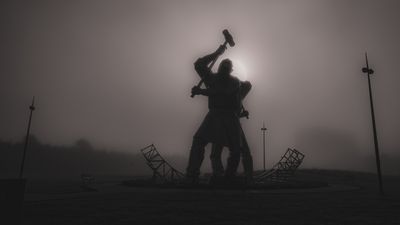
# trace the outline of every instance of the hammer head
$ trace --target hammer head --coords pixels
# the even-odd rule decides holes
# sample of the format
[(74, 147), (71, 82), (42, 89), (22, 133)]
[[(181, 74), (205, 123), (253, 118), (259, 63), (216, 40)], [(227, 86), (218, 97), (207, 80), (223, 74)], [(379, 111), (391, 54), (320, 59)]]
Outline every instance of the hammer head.
[(235, 44), (235, 41), (234, 43), (233, 38), (232, 36), (226, 28), (224, 31), (223, 29), (223, 34), (225, 38), (225, 40), (232, 48)]

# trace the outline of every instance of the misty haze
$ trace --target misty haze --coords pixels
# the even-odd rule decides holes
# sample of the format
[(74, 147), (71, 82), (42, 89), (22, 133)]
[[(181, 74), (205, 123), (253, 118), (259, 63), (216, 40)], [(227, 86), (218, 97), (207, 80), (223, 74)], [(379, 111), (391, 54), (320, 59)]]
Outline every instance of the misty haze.
[[(109, 176), (124, 177), (124, 184), (134, 177), (156, 177), (148, 160), (143, 157), (140, 150), (152, 144), (172, 167), (188, 177), (190, 153), (195, 147), (197, 130), (209, 114), (208, 96), (189, 97), (200, 79), (195, 62), (210, 53), (221, 51), (212, 72), (221, 74), (218, 68), (223, 59), (230, 58), (234, 75), (242, 82), (249, 81), (251, 90), (242, 103), (250, 117), (240, 119), (242, 131), (247, 139), (255, 174), (263, 171), (263, 124), (265, 124), (265, 162), (267, 170), (278, 164), (289, 147), (305, 155), (296, 181), (303, 179), (325, 187), (339, 176), (352, 188), (366, 185), (360, 198), (368, 196), (367, 191), (376, 190), (377, 169), (368, 81), (370, 76), (382, 173), (393, 185), (387, 188), (393, 190), (400, 186), (397, 179), (400, 174), (400, 76), (399, 72), (400, 58), (400, 1), (342, 0), (260, 1), (221, 0), (189, 1), (180, 0), (86, 1), (1, 1), (0, 6), (0, 62), (0, 178), (16, 178), (20, 169), (30, 112), (29, 107), (35, 99), (25, 160), (24, 177), (34, 180), (44, 180), (58, 188), (56, 179), (78, 180), (86, 176)], [(212, 144), (207, 144), (201, 174), (207, 177), (214, 172), (210, 157)], [(28, 201), (34, 202), (45, 199), (34, 191), (43, 184), (28, 183)], [(222, 50), (224, 29), (228, 29), (237, 44)], [(224, 148), (222, 156), (224, 166), (228, 168), (233, 149)], [(42, 209), (27, 205), (26, 215), (32, 219)], [(369, 66), (376, 72), (370, 75), (361, 71), (366, 64), (365, 53), (368, 53)], [(160, 199), (180, 196), (177, 190), (167, 197), (159, 190)], [(246, 173), (245, 163), (238, 166), (239, 174)], [(356, 209), (358, 200), (354, 197), (349, 204)], [(391, 214), (397, 207), (385, 205)], [(133, 199), (140, 199), (142, 195), (135, 192)], [(269, 200), (264, 196), (251, 201)], [(295, 199), (292, 204), (309, 200)], [(231, 215), (233, 210), (226, 209), (225, 214)], [(281, 202), (275, 195), (271, 201)], [(335, 219), (336, 211), (328, 215)], [(99, 221), (94, 220), (83, 224), (91, 224)], [(227, 192), (230, 200), (236, 198)], [(184, 211), (184, 202), (178, 206)], [(275, 224), (277, 220), (264, 220)], [(63, 200), (54, 204), (63, 205)], [(242, 161), (244, 152), (241, 146)], [(292, 198), (285, 196), (287, 202)]]
[(373, 144), (366, 75), (360, 71), (364, 64), (364, 52), (368, 51), (371, 63), (376, 72), (372, 77), (378, 131), (384, 171), (399, 174), (399, 168), (389, 168), (390, 160), (399, 159), (398, 135), (400, 127), (399, 77), (398, 72), (400, 41), (398, 2), (389, 0), (382, 4), (374, 1), (314, 1), (294, 2), (266, 1), (252, 4), (242, 1), (228, 3), (224, 1), (173, 1), (168, 4), (156, 1), (110, 2), (106, 1), (82, 2), (41, 1), (33, 3), (2, 3), (2, 14), (1, 89), (0, 136), (3, 141), (22, 141), (26, 128), (29, 106), (32, 96), (36, 97), (36, 109), (33, 120), (32, 132), (41, 142), (56, 145), (73, 145), (76, 140), (85, 138), (96, 147), (131, 153), (153, 142), (166, 154), (180, 155), (187, 159), (191, 139), (206, 110), (204, 97), (190, 99), (190, 88), (198, 81), (192, 63), (202, 54), (212, 51), (222, 38), (216, 34), (227, 26), (234, 34), (238, 44), (225, 54), (234, 62), (234, 74), (238, 70), (243, 73), (240, 77), (249, 80), (254, 86), (244, 103), (250, 112), (250, 119), (242, 121), (255, 161), (255, 167), (262, 167), (262, 135), (260, 129), (264, 120), (267, 127), (267, 164), (272, 165), (288, 147), (296, 147), (308, 155), (305, 166), (311, 167), (373, 170), (374, 164), (364, 163), (364, 159), (373, 158)]

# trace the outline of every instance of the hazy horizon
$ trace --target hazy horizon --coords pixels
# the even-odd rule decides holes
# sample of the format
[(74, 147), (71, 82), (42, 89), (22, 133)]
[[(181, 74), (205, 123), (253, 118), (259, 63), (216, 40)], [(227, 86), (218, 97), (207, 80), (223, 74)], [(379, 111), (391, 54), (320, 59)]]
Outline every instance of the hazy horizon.
[(85, 138), (98, 148), (120, 149), (127, 152), (134, 151), (153, 143), (166, 154), (188, 155), (192, 137), (207, 111), (207, 101), (205, 97), (190, 98), (190, 89), (199, 81), (192, 64), (197, 58), (213, 51), (223, 42), (222, 29), (230, 29), (237, 46), (228, 49), (223, 57), (232, 58), (236, 75), (251, 82), (253, 88), (244, 103), (250, 114), (250, 120), (241, 120), (257, 167), (262, 166), (262, 135), (260, 129), (264, 120), (267, 127), (267, 161), (269, 165), (277, 161), (288, 147), (294, 147), (305, 153), (308, 165), (341, 165), (343, 161), (356, 163), (359, 156), (368, 156), (374, 154), (368, 94), (367, 77), (360, 70), (365, 65), (364, 52), (368, 52), (371, 66), (376, 72), (372, 77), (378, 135), (382, 155), (395, 155), (399, 154), (400, 112), (399, 90), (400, 78), (398, 73), (400, 41), (400, 1), (334, 1), (327, 0), (277, 1), (149, 1), (45, 1), (25, 2), (3, 1), (0, 5), (1, 29), (0, 106), (0, 140), (19, 140), (25, 134), (32, 96), (36, 97), (36, 110), (33, 115), (32, 132), (41, 142), (57, 145), (71, 145), (80, 138)]

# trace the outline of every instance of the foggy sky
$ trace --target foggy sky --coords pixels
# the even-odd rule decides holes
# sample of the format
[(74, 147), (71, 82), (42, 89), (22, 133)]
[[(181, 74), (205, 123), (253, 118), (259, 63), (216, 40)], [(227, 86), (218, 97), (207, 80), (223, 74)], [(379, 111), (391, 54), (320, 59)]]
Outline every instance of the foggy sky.
[(273, 164), (288, 147), (294, 147), (305, 153), (308, 166), (342, 165), (343, 161), (357, 161), (357, 157), (373, 154), (373, 143), (367, 84), (367, 77), (360, 72), (364, 64), (364, 52), (368, 51), (371, 66), (376, 72), (372, 79), (378, 132), (382, 155), (398, 154), (400, 126), (399, 75), (400, 5), (399, 1), (328, 1), (318, 0), (268, 1), (48, 1), (12, 1), (0, 3), (1, 24), (0, 111), (0, 138), (6, 140), (19, 140), (24, 135), (28, 118), (28, 109), (32, 96), (36, 96), (37, 108), (33, 115), (32, 131), (42, 142), (54, 144), (73, 144), (78, 138), (87, 138), (94, 146), (133, 152), (153, 142), (161, 152), (187, 156), (193, 135), (207, 112), (207, 101), (205, 97), (190, 98), (190, 88), (200, 80), (193, 69), (193, 62), (198, 58), (215, 50), (223, 41), (222, 30), (228, 27), (237, 44), (224, 55), (238, 61), (244, 66), (253, 88), (244, 103), (250, 114), (250, 120), (241, 120), (258, 168), (262, 163), (262, 138), (260, 129), (264, 120), (267, 126), (267, 164)]

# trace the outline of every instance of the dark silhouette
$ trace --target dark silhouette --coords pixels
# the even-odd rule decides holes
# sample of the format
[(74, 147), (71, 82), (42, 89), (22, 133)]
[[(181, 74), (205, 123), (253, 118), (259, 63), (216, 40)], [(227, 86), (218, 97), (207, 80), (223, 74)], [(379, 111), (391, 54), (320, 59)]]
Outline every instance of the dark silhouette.
[[(251, 153), (245, 136), (243, 130), (241, 130), (241, 152), (242, 164), (244, 169), (244, 173), (246, 178), (246, 183), (251, 183), (253, 179), (253, 161)], [(223, 175), (224, 173), (224, 169), (221, 158), (222, 152), (224, 146), (217, 143), (213, 143), (211, 152), (210, 156), (212, 169), (213, 171), (213, 175), (212, 179), (217, 179)]]
[(183, 177), (183, 174), (170, 165), (160, 154), (157, 150), (153, 143), (150, 145), (140, 150), (144, 157), (146, 161), (146, 164), (150, 167), (153, 172), (153, 174), (152, 178), (154, 182), (167, 183), (174, 183), (178, 182), (178, 179)]
[(266, 171), (265, 154), (266, 156), (265, 151), (265, 139), (267, 128), (266, 129), (265, 124), (263, 121), (263, 128), (262, 126), (261, 130), (263, 134), (263, 170)]
[(25, 140), (25, 142), (24, 146), (22, 159), (21, 164), (19, 176), (19, 177), (21, 180), (23, 176), (23, 172), (25, 163), (26, 153), (28, 145), (31, 124), (33, 112), (35, 109), (34, 103), (35, 99), (35, 97), (33, 97), (31, 106), (29, 107), (30, 111), (30, 113), (28, 125), (27, 132)]
[[(240, 86), (240, 81), (231, 75), (232, 69), (232, 62), (228, 58), (221, 61), (216, 75), (210, 70), (218, 57), (224, 53), (228, 42), (232, 47), (234, 44), (232, 37), (226, 30), (223, 31), (225, 43), (218, 48), (215, 52), (198, 59), (195, 63), (195, 70), (202, 79), (198, 85), (192, 88), (192, 96), (199, 95), (203, 95), (208, 97), (208, 103), (209, 111), (198, 130), (194, 136), (190, 153), (187, 169), (187, 177), (191, 179), (194, 183), (198, 182), (198, 178), (200, 173), (200, 167), (204, 158), (204, 147), (209, 143), (216, 143), (223, 146), (228, 146), (230, 151), (225, 175), (228, 178), (233, 178), (236, 174), (237, 168), (240, 160), (241, 132), (241, 126), (239, 120), (239, 116), (237, 112), (241, 107)], [(204, 82), (207, 89), (201, 89), (200, 86)]]
[(270, 171), (265, 171), (255, 177), (256, 182), (261, 183), (270, 181), (275, 182), (284, 182), (291, 178), (293, 176), (297, 169), (301, 164), (302, 163), (305, 156), (304, 154), (295, 149), (288, 148), (284, 155), (282, 156), (280, 161), (273, 166)]
[[(226, 47), (228, 43), (231, 47), (235, 46), (235, 41), (234, 43), (233, 38), (226, 28), (224, 31), (223, 29), (223, 33), (225, 40), (225, 41), (222, 46), (224, 46), (226, 49)], [(217, 59), (220, 56), (216, 56), (216, 58), (211, 61), (209, 66), (208, 67), (210, 70), (211, 72), (211, 69), (215, 63)], [(202, 78), (199, 82), (196, 87), (200, 88), (204, 81), (203, 77), (200, 78)], [(191, 95), (192, 99), (195, 95), (193, 92)]]
[(370, 77), (374, 72), (369, 66), (368, 60), (367, 53), (365, 53), (366, 65), (366, 67), (362, 68), (362, 72), (367, 74), (368, 78), (369, 96), (371, 112), (372, 125), (373, 127), (374, 143), (376, 159), (376, 163), (378, 176), (379, 188), (380, 192), (382, 195), (384, 194), (382, 176), (381, 171), (381, 167), (379, 151), (379, 147), (377, 134), (375, 118), (373, 101), (372, 94)]
[[(142, 156), (135, 151), (131, 152), (124, 152), (119, 149), (106, 149), (91, 147), (86, 147), (77, 144), (79, 140), (73, 145), (51, 145), (43, 143), (31, 134), (29, 138), (29, 152), (26, 159), (24, 174), (29, 180), (54, 179), (63, 179), (72, 180), (79, 179), (82, 173), (89, 174), (96, 176), (100, 174), (137, 175), (151, 175), (145, 163)], [(20, 162), (22, 153), (21, 150), (24, 145), (23, 140), (14, 143), (12, 142), (0, 140), (0, 176), (3, 178), (10, 178), (18, 176)], [(185, 158), (166, 154), (166, 158), (172, 158), (179, 168), (184, 168), (187, 162)], [(87, 146), (93, 145), (85, 139), (80, 139), (87, 143)]]
[[(241, 144), (242, 162), (247, 182), (251, 182), (253, 177), (253, 161), (251, 153), (243, 130), (241, 128)], [(213, 143), (211, 152), (210, 156), (213, 173), (213, 179), (223, 176), (224, 170), (221, 158), (222, 152), (224, 146), (217, 143)], [(249, 81), (244, 82), (240, 81), (240, 94), (241, 102), (246, 97), (252, 87)], [(248, 117), (249, 113), (245, 110), (243, 106), (240, 107), (237, 112), (240, 118), (243, 117)]]
[(75, 142), (75, 147), (76, 147), (83, 150), (93, 150), (93, 146), (92, 145), (87, 139), (81, 138), (79, 139)]

